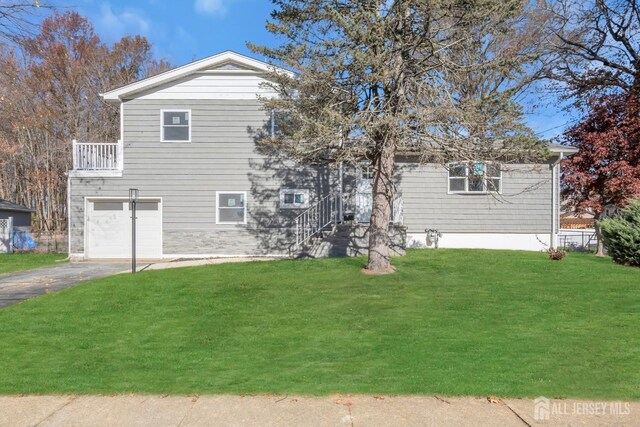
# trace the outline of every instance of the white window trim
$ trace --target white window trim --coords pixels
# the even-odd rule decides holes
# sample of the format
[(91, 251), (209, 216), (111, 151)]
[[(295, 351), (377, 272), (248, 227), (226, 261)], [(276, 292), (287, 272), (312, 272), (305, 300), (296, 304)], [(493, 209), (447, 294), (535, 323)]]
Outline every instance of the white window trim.
[[(160, 142), (181, 143), (187, 143), (191, 142), (192, 138), (192, 114), (191, 109), (178, 109), (169, 108), (165, 109), (160, 109)], [(188, 124), (189, 133), (188, 140), (166, 140), (164, 137), (164, 112), (176, 112), (178, 113), (185, 112), (189, 114), (189, 126)], [(181, 127), (185, 127), (183, 126), (168, 125), (166, 126)]]
[[(451, 162), (448, 165), (447, 173), (448, 171), (447, 186), (447, 194), (458, 194), (477, 195), (498, 194), (502, 194), (503, 184), (503, 177), (502, 168), (500, 168), (500, 175), (495, 177), (490, 177), (484, 176), (484, 184), (485, 190), (481, 191), (470, 191), (468, 187), (469, 183), (469, 168), (467, 162)], [(452, 179), (464, 179), (465, 185), (465, 189), (462, 191), (451, 191), (451, 187), (450, 183)], [(465, 176), (453, 177), (450, 174), (451, 168), (462, 163), (465, 164)], [(487, 180), (491, 180), (494, 179), (498, 179), (500, 183), (498, 191), (492, 191), (488, 190)], [(483, 163), (486, 171), (486, 166), (492, 164), (500, 164), (496, 162), (478, 161), (472, 161), (471, 163)]]
[[(247, 192), (245, 191), (216, 191), (216, 224), (237, 225), (247, 225), (247, 211), (248, 207)], [(220, 209), (220, 195), (224, 195), (227, 194), (243, 194), (244, 198), (244, 213), (242, 222), (236, 222), (220, 221), (219, 215)]]
[[(374, 176), (373, 163), (370, 161), (360, 161), (358, 164), (356, 173), (357, 175), (357, 179), (362, 180), (374, 181), (373, 180)], [(365, 170), (367, 171), (367, 175), (371, 175), (365, 178)]]
[(270, 136), (273, 140), (275, 138), (276, 132), (276, 122), (275, 124), (276, 116), (276, 110), (274, 109), (271, 110), (270, 127)]
[[(310, 204), (309, 201), (309, 189), (299, 189), (288, 188), (280, 190), (280, 209), (304, 209), (308, 208)], [(300, 204), (292, 203), (285, 203), (285, 194), (303, 194), (305, 202)]]

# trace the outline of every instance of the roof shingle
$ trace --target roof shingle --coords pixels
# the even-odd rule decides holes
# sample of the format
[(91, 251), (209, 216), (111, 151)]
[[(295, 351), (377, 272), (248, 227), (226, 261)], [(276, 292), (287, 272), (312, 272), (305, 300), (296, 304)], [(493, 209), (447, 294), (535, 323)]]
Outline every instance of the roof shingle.
[(0, 199), (0, 210), (4, 210), (20, 212), (35, 212), (35, 210), (24, 206), (13, 203), (3, 199)]

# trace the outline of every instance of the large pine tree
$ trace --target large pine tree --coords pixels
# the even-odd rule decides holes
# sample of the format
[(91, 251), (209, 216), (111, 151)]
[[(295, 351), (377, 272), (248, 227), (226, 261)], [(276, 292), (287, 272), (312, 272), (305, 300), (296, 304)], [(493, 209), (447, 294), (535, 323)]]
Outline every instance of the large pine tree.
[(375, 273), (391, 272), (388, 230), (391, 217), (397, 154), (402, 153), (422, 162), (470, 161), (495, 159), (529, 161), (540, 157), (545, 150), (521, 122), (522, 110), (512, 97), (532, 80), (542, 49), (539, 19), (526, 1), (510, 0), (272, 0), (275, 8), (266, 28), (284, 41), (279, 47), (249, 45), (253, 50), (264, 55), (276, 64), (295, 70), (296, 76), (274, 73), (279, 99), (264, 99), (265, 108), (278, 110), (284, 119), (277, 139), (269, 141), (293, 157), (306, 161), (348, 162), (371, 161), (373, 168), (373, 207), (371, 220), (368, 270)]

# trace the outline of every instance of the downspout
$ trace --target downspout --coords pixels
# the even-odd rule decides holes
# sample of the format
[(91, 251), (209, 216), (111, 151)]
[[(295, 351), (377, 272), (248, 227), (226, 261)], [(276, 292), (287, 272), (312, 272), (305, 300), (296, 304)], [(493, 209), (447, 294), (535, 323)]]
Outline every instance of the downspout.
[(120, 139), (123, 143), (124, 145), (124, 101), (121, 101), (120, 104), (119, 112), (120, 116)]
[[(71, 178), (69, 173), (67, 172), (67, 223), (68, 245), (68, 256), (63, 262), (71, 259), (71, 227), (70, 229), (71, 221)], [(75, 143), (74, 145), (74, 154), (75, 152)], [(75, 161), (74, 166), (75, 168)]]
[(557, 160), (552, 165), (552, 217), (550, 241), (550, 246), (552, 249), (556, 249), (558, 245), (559, 221), (560, 201), (559, 166), (564, 155), (561, 151)]
[(124, 170), (124, 146), (125, 142), (124, 135), (124, 101), (121, 101), (119, 111), (120, 109), (120, 138), (118, 142), (119, 143), (118, 160), (118, 166), (121, 172)]
[[(339, 178), (338, 176), (339, 184), (339, 196), (338, 217), (338, 222), (343, 224), (344, 218), (344, 172), (343, 163), (344, 162), (340, 161), (338, 170)], [(340, 130), (340, 141), (339, 146), (341, 150), (343, 148), (344, 140), (342, 131), (342, 127)]]
[(338, 218), (338, 222), (342, 224), (344, 217), (344, 203), (343, 176), (343, 162), (339, 162), (339, 195)]

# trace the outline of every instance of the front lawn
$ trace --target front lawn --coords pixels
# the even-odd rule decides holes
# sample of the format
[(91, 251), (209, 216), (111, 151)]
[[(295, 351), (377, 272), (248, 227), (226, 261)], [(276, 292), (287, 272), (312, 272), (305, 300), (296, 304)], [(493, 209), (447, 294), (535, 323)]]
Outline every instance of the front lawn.
[(56, 261), (66, 258), (66, 254), (27, 253), (14, 253), (12, 254), (0, 254), (0, 274), (25, 270), (30, 270), (36, 268), (60, 264)]
[(155, 271), (109, 277), (0, 310), (0, 393), (98, 393), (257, 394), (261, 393), (298, 394), (363, 393), (573, 397), (611, 399), (640, 399), (640, 270), (614, 265), (610, 260), (572, 252), (562, 262), (549, 261), (544, 253), (444, 249), (409, 251), (408, 256), (394, 260), (398, 273), (374, 278), (360, 273), (364, 259), (336, 259), (262, 262)]

